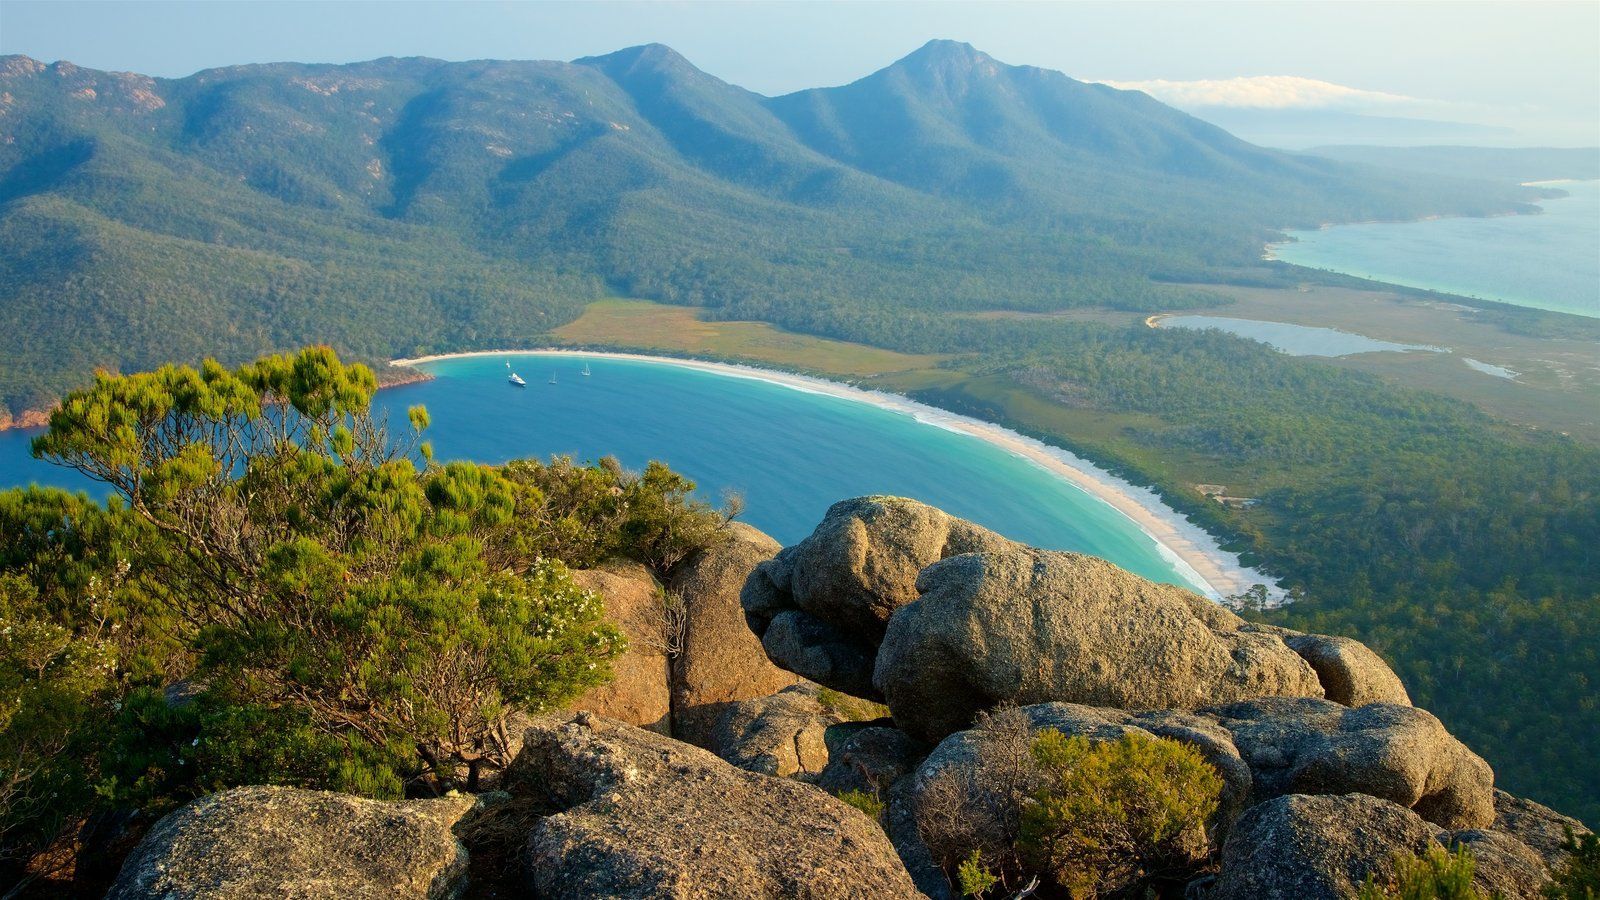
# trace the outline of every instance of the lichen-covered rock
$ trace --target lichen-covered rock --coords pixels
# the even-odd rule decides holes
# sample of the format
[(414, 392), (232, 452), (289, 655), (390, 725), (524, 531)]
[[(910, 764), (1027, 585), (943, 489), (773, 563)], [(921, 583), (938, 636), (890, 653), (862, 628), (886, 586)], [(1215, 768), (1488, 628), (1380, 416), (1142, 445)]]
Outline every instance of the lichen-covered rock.
[(925, 752), (925, 747), (896, 728), (882, 726), (869, 726), (856, 731), (843, 740), (830, 754), (827, 764), (817, 781), (819, 787), (834, 794), (855, 790), (881, 795), (912, 770)]
[(737, 769), (702, 749), (581, 712), (572, 717), (541, 717), (527, 732), (522, 751), (507, 776), (512, 793), (565, 810), (540, 821), (526, 847), (526, 865), (534, 895), (577, 900), (584, 898), (916, 898), (914, 885), (881, 828), (862, 813), (811, 786)]
[(875, 495), (835, 503), (811, 535), (755, 569), (740, 597), (751, 627), (761, 638), (768, 654), (776, 663), (813, 681), (856, 696), (878, 699), (871, 685), (874, 652), (894, 611), (917, 599), (916, 580), (919, 572), (929, 564), (956, 554), (1014, 546), (1012, 541), (918, 501)]
[(1265, 698), (1201, 710), (1230, 733), (1234, 744), (1252, 773), (1252, 804), (1285, 794), (1340, 794), (1358, 792), (1411, 808), (1425, 819), (1449, 830), (1487, 827), (1494, 819), (1493, 774), (1488, 764), (1453, 737), (1433, 715), (1415, 707), (1378, 703), (1352, 708), (1322, 700), (1302, 698)]
[(826, 739), (827, 729), (845, 720), (818, 702), (816, 685), (802, 683), (785, 689), (771, 696), (752, 699), (729, 705), (714, 732), (713, 749), (719, 757), (742, 769), (779, 777), (819, 774), (829, 762), (829, 752)]
[(756, 566), (774, 556), (781, 546), (773, 539), (745, 523), (730, 523), (723, 540), (675, 569), (668, 588), (685, 604), (681, 650), (673, 662), (672, 707), (672, 736), (710, 750), (713, 729), (729, 704), (773, 694), (799, 682), (799, 677), (772, 664), (759, 639), (749, 628), (739, 598), (744, 584)]
[(109, 900), (156, 898), (167, 900), (249, 900), (290, 897), (308, 900), (359, 898), (449, 898), (460, 894), (468, 867), (468, 854), (452, 833), (453, 826), (474, 806), (469, 796), (389, 804), (340, 794), (267, 786), (234, 788), (193, 801), (158, 822), (129, 857), (108, 895)]
[(1441, 842), (1451, 850), (1464, 846), (1474, 858), (1473, 884), (1482, 896), (1501, 898), (1505, 900), (1541, 900), (1544, 887), (1550, 879), (1550, 871), (1540, 856), (1526, 845), (1508, 833), (1500, 831), (1473, 829), (1448, 833), (1441, 836)]
[(1411, 706), (1409, 695), (1397, 675), (1377, 654), (1360, 642), (1342, 637), (1286, 632), (1284, 639), (1286, 645), (1304, 658), (1317, 674), (1328, 700), (1352, 707), (1378, 702)]
[(1517, 797), (1496, 788), (1493, 799), (1495, 818), (1491, 829), (1509, 834), (1538, 854), (1552, 872), (1558, 871), (1571, 856), (1566, 849), (1566, 834), (1569, 828), (1573, 834), (1582, 835), (1589, 833), (1589, 829), (1576, 819), (1561, 814), (1536, 802)]
[(606, 616), (624, 632), (629, 643), (625, 652), (612, 662), (613, 680), (590, 690), (570, 704), (573, 709), (589, 711), (665, 734), (670, 733), (671, 719), (670, 666), (665, 644), (665, 609), (660, 586), (646, 567), (634, 562), (614, 561), (594, 570), (574, 570), (571, 575), (579, 586), (602, 596)]
[(1249, 808), (1235, 825), (1223, 845), (1220, 870), (1210, 892), (1211, 900), (1336, 900), (1355, 897), (1368, 875), (1383, 882), (1392, 876), (1396, 853), (1420, 854), (1434, 845), (1435, 828), (1407, 808), (1363, 794), (1338, 795), (1285, 795)]
[(1311, 666), (1274, 634), (1247, 628), (1240, 619), (1188, 590), (1150, 582), (1093, 557), (1014, 546), (951, 557), (925, 567), (916, 581), (922, 597), (894, 614), (877, 654), (873, 681), (893, 712), (897, 726), (930, 743), (967, 726), (977, 712), (1004, 703), (1028, 704), (1059, 701), (1125, 709), (1190, 709), (1219, 702), (1263, 696), (1323, 697), (1323, 690)]

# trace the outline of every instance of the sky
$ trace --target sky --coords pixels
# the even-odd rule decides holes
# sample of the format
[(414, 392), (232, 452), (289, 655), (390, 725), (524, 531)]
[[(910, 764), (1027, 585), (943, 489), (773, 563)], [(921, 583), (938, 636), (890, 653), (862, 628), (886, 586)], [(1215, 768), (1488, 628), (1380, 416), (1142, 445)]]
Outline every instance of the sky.
[(1501, 129), (1503, 142), (1600, 146), (1600, 2), (1375, 2), (1300, 0), (1273, 2), (872, 3), (862, 2), (516, 2), (76, 2), (72, 0), (0, 0), (0, 52), (173, 78), (221, 65), (270, 61), (347, 62), (386, 56), (426, 55), (446, 59), (570, 59), (654, 41), (669, 44), (712, 75), (767, 95), (847, 82), (881, 68), (932, 38), (964, 40), (1007, 63), (1036, 65), (1143, 90), (1190, 111), (1242, 110), (1257, 118), (1306, 111), (1475, 123)]

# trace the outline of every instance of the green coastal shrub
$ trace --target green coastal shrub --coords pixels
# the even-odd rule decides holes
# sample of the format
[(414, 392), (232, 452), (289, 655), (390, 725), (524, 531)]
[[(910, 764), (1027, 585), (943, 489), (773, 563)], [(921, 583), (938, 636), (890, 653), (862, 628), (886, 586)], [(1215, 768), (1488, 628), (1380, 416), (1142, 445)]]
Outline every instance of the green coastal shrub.
[(1380, 884), (1369, 874), (1359, 893), (1359, 900), (1489, 900), (1471, 886), (1476, 861), (1467, 848), (1461, 846), (1453, 853), (1435, 845), (1420, 855), (1400, 855), (1395, 858), (1395, 873), (1387, 882)]
[(1600, 896), (1600, 835), (1591, 832), (1580, 836), (1575, 834), (1568, 827), (1565, 837), (1565, 848), (1571, 855), (1554, 874), (1553, 882), (1545, 888), (1545, 896), (1550, 900), (1597, 900)]
[(589, 568), (614, 555), (636, 559), (663, 576), (684, 559), (715, 542), (721, 529), (740, 509), (740, 500), (731, 496), (720, 511), (692, 497), (696, 485), (659, 462), (650, 462), (642, 473), (628, 472), (611, 456), (594, 465), (579, 465), (569, 457), (557, 456), (546, 462), (519, 459), (508, 463), (499, 471), (515, 493), (517, 514), (490, 538), (487, 551), (501, 564), (515, 568), (541, 557), (558, 559), (576, 568)]
[(837, 795), (840, 800), (864, 813), (876, 822), (882, 823), (886, 805), (877, 794), (867, 791), (851, 789)]
[(1220, 776), (1191, 746), (1175, 741), (1129, 733), (1115, 741), (1093, 743), (1081, 736), (1068, 737), (1053, 729), (1037, 735), (1031, 750), (1047, 781), (1022, 811), (1019, 848), (1025, 861), (1074, 897), (1090, 897), (1125, 892), (1164, 878), (1181, 878), (1192, 872), (1211, 850), (1208, 828), (1218, 806), (1223, 785)]
[[(370, 408), (377, 381), (364, 366), (346, 366), (326, 347), (265, 358), (231, 371), (209, 361), (199, 370), (178, 366), (127, 376), (98, 375), (94, 385), (66, 396), (34, 452), (110, 485), (143, 529), (131, 532), (130, 557), (151, 562), (139, 576), (153, 587), (214, 707), (305, 722), (282, 733), (316, 733), (319, 739), (254, 758), (283, 760), (282, 780), (303, 781), (321, 766), (325, 786), (364, 785), (367, 793), (392, 794), (402, 771), (368, 772), (350, 762), (353, 747), (402, 748), (420, 764), (412, 781), (433, 789), (476, 785), (483, 768), (502, 765), (503, 730), (510, 711), (555, 706), (609, 677), (609, 661), (624, 649), (621, 633), (604, 619), (599, 598), (576, 587), (559, 562), (537, 558), (512, 567), (492, 543), (517, 516), (518, 487), (495, 468), (465, 463), (435, 464), (420, 436), (429, 419), (420, 407), (409, 411), (409, 432), (399, 437)], [(215, 714), (197, 741), (232, 733)], [(313, 743), (322, 748), (326, 765), (304, 761)]]
[(1000, 876), (983, 864), (981, 852), (974, 849), (960, 864), (957, 869), (956, 885), (963, 897), (981, 897), (1000, 882)]

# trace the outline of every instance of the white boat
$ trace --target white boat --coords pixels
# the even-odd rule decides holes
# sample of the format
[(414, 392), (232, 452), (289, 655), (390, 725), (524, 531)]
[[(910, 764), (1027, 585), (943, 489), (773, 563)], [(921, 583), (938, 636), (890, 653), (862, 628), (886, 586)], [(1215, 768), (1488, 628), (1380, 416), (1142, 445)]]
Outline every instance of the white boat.
[(526, 387), (526, 381), (515, 372), (511, 372), (508, 377), (508, 382), (514, 386), (521, 387)]
[(582, 376), (587, 377), (591, 375), (591, 372), (588, 364), (586, 363), (582, 371)]
[(555, 373), (552, 373), (548, 383), (551, 384), (557, 384), (557, 378)]

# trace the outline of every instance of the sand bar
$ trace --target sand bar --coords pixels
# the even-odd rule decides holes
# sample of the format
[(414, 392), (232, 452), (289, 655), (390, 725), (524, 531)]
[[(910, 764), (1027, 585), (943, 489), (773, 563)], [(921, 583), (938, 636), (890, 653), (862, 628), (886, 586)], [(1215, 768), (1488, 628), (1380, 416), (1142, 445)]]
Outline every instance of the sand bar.
[(744, 365), (641, 354), (580, 350), (548, 349), (483, 351), (435, 355), (390, 361), (395, 366), (415, 366), (449, 359), (486, 356), (566, 356), (639, 361), (690, 368), (726, 376), (757, 380), (793, 389), (865, 403), (913, 417), (922, 422), (979, 439), (1033, 463), (1067, 481), (1124, 516), (1155, 542), (1161, 553), (1185, 579), (1213, 599), (1239, 593), (1258, 583), (1267, 585), (1275, 596), (1281, 593), (1272, 578), (1241, 563), (1237, 555), (1221, 548), (1216, 539), (1163, 502), (1153, 491), (1133, 484), (1069, 452), (987, 421), (953, 413), (891, 393), (871, 390), (821, 378)]

